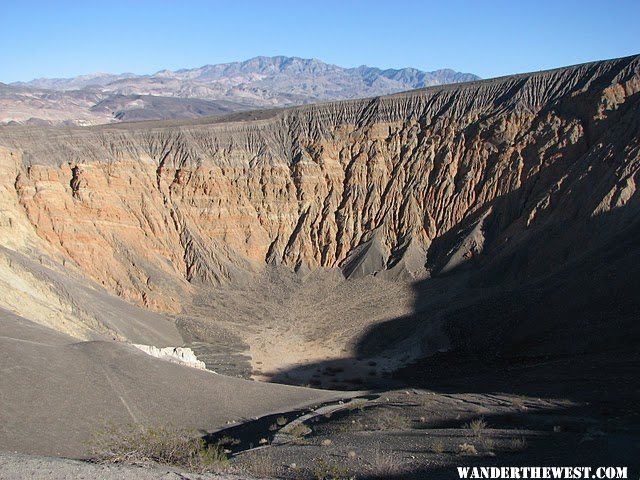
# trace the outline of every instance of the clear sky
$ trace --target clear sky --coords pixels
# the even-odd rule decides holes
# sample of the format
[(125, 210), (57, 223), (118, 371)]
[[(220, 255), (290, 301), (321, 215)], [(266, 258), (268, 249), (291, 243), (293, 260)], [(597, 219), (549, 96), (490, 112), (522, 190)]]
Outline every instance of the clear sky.
[(0, 0), (0, 81), (7, 82), (43, 77), (64, 77), (100, 71), (113, 73), (132, 72), (139, 74), (247, 59), (259, 55), (282, 55), (315, 58), (347, 68), (364, 64), (386, 68), (414, 67), (428, 71), (447, 67), (488, 77), (543, 69), (640, 53), (640, 0), (475, 0), (406, 1), (310, 0), (286, 1), (104, 0), (61, 1)]

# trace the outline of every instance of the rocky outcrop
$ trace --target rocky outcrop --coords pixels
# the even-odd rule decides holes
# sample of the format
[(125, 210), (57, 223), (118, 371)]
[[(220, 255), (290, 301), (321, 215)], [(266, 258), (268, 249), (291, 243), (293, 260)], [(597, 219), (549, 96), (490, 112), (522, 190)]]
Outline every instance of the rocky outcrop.
[(169, 347), (159, 348), (155, 346), (136, 344), (132, 344), (133, 346), (151, 356), (167, 361), (180, 364), (194, 368), (203, 370), (206, 369), (205, 363), (199, 360), (195, 354), (190, 348), (182, 347)]
[[(584, 225), (591, 219), (628, 205), (626, 217), (616, 219), (617, 228), (637, 212), (638, 154), (638, 93), (640, 89), (640, 58), (631, 57), (537, 73), (420, 90), (385, 97), (330, 103), (262, 113), (252, 122), (238, 117), (215, 121), (171, 124), (154, 123), (75, 129), (13, 127), (0, 130), (3, 159), (10, 155), (20, 167), (10, 173), (16, 200), (15, 215), (24, 215), (39, 238), (92, 279), (121, 296), (152, 309), (176, 313), (196, 286), (240, 282), (269, 265), (283, 265), (293, 269), (341, 268), (348, 277), (376, 274), (397, 278), (419, 278), (462, 267), (469, 261), (518, 245), (535, 230), (566, 222)], [(594, 243), (604, 232), (593, 232), (580, 241)]]

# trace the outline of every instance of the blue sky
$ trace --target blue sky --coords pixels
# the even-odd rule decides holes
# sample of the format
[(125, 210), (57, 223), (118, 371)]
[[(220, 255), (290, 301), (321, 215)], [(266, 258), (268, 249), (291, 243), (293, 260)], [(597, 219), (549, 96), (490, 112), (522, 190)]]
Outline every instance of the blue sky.
[(283, 1), (108, 0), (54, 1), (0, 0), (0, 81), (7, 82), (43, 77), (63, 77), (99, 71), (115, 73), (152, 73), (161, 69), (191, 68), (206, 64), (242, 60), (259, 55), (284, 55), (318, 59), (347, 67), (364, 64), (386, 68), (414, 67), (429, 70), (447, 67), (488, 77), (543, 69), (640, 53), (640, 0), (565, 1), (559, 0), (396, 1)]

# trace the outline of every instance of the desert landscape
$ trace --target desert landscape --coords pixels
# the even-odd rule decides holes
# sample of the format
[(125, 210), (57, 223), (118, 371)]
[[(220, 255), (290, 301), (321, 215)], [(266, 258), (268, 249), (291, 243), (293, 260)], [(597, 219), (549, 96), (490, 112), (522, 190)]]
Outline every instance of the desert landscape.
[(117, 122), (208, 117), (242, 111), (386, 94), (428, 86), (476, 80), (478, 76), (446, 69), (427, 72), (412, 68), (392, 69), (381, 69), (364, 65), (356, 68), (344, 68), (315, 59), (281, 56), (258, 56), (245, 61), (203, 66), (196, 68), (171, 71), (166, 69), (148, 75), (99, 73), (69, 78), (40, 78), (25, 82), (0, 83), (0, 124), (53, 125), (69, 125), (84, 126)]
[[(639, 364), (640, 256), (640, 57), (634, 56), (539, 72), (418, 89), (391, 95), (191, 119), (99, 125), (93, 127), (13, 125), (0, 126), (0, 363), (0, 477), (18, 478), (451, 478), (459, 465), (614, 465), (640, 469)], [(135, 445), (183, 435), (187, 428), (212, 458), (173, 465), (148, 453), (118, 457), (123, 438)]]

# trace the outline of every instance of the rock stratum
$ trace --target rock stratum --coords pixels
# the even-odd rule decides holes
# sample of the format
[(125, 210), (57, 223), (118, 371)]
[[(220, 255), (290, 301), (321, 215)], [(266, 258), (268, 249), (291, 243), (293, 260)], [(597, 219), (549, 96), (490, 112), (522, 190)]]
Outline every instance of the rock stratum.
[(0, 280), (4, 283), (0, 306), (24, 318), (85, 341), (117, 340), (156, 346), (189, 345), (207, 365), (224, 374), (230, 355), (252, 366), (254, 377), (305, 382), (318, 367), (346, 359), (375, 358), (388, 371), (437, 352), (512, 357), (567, 355), (625, 349), (638, 340), (639, 282), (640, 57), (629, 57), (542, 72), (412, 91), (388, 96), (249, 113), (196, 121), (124, 124), (86, 128), (3, 127), (0, 131)]

